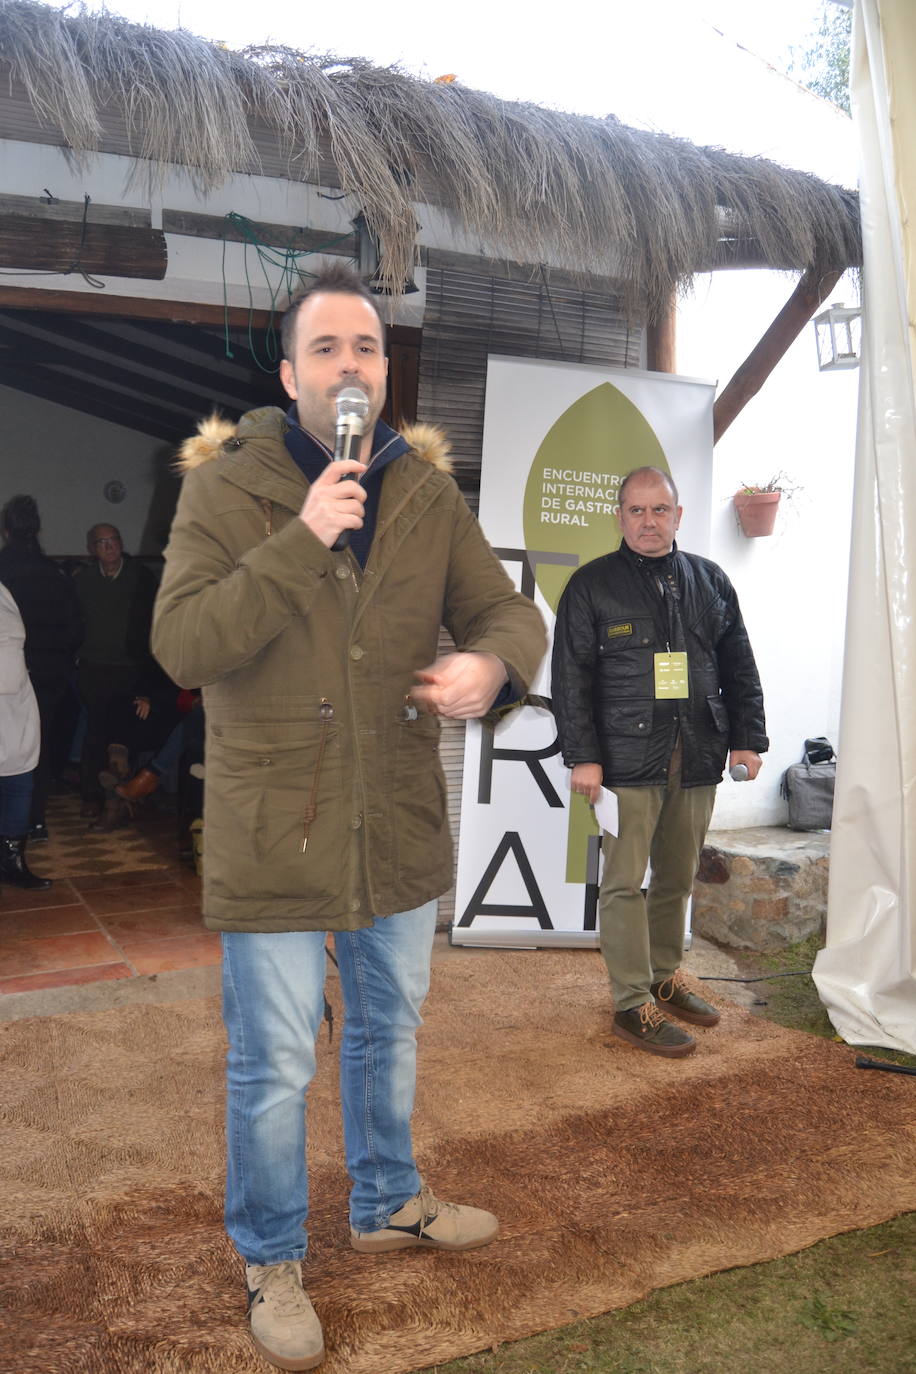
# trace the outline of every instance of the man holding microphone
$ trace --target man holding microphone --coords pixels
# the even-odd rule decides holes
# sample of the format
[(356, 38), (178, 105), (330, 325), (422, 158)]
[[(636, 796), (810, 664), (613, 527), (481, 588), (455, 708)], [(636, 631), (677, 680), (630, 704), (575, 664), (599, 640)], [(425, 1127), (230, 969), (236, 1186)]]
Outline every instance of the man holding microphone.
[[(426, 425), (402, 436), (381, 423), (388, 369), (376, 300), (347, 268), (330, 268), (293, 302), (284, 320), (281, 380), (294, 406), (250, 412), (236, 426), (211, 419), (183, 449), (187, 473), (170, 539), (154, 624), (153, 651), (176, 682), (202, 686), (207, 724), (203, 912), (206, 926), (223, 932), (224, 1017), (229, 1035), (226, 1228), (246, 1264), (253, 1340), (265, 1358), (285, 1369), (315, 1369), (324, 1355), (320, 1324), (301, 1285), (300, 1262), (306, 1252), (305, 1092), (315, 1069), (314, 1043), (322, 1017), (326, 935), (333, 931), (345, 1009), (340, 1078), (350, 1196), (350, 1240), (355, 1249), (371, 1254), (413, 1245), (458, 1251), (486, 1244), (498, 1234), (490, 1211), (438, 1201), (419, 1175), (411, 1144), (417, 1029), (428, 980), (437, 898), (452, 882), (452, 851), (438, 751), (439, 717), (470, 719), (526, 690), (546, 646), (540, 614), (512, 585), (448, 472), (443, 437)], [(338, 410), (344, 390), (365, 396), (364, 432), (339, 462)], [(437, 658), (438, 634), (444, 623), (458, 649)]]

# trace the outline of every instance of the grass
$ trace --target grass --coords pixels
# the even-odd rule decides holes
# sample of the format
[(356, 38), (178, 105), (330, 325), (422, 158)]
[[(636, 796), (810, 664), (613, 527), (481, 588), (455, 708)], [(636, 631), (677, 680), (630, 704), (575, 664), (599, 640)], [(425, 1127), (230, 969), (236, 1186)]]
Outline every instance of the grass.
[(877, 1227), (831, 1238), (796, 1254), (764, 1264), (726, 1271), (657, 1292), (631, 1307), (475, 1356), (435, 1366), (437, 1374), (631, 1374), (779, 1374), (797, 1371), (813, 1374), (899, 1374), (916, 1369), (916, 1214), (909, 1214)]
[[(723, 1374), (916, 1374), (916, 1212), (874, 1227), (829, 1238), (803, 1251), (767, 1263), (721, 1272), (656, 1292), (627, 1308), (433, 1368), (437, 1374)], [(762, 1003), (754, 1009), (777, 1023), (828, 1038), (837, 1038), (810, 977), (776, 977), (754, 985)], [(747, 977), (809, 970), (821, 942), (814, 937), (777, 954), (742, 956), (742, 971)], [(916, 1067), (916, 1057), (880, 1048), (863, 1052), (893, 1062)]]
[[(742, 951), (741, 968), (747, 976), (774, 975), (765, 982), (754, 984), (762, 1003), (754, 1009), (776, 1023), (830, 1039), (839, 1039), (820, 1000), (811, 975), (785, 977), (787, 973), (811, 969), (816, 955), (824, 940), (816, 934), (777, 953), (749, 955)], [(859, 1047), (864, 1054), (909, 1067), (916, 1067), (916, 1056), (882, 1047)]]

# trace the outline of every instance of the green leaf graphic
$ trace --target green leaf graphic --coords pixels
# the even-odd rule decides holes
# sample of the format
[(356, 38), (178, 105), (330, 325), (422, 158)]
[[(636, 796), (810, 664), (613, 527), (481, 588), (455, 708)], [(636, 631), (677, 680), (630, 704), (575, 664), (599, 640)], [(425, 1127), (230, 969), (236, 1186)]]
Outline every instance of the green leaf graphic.
[[(565, 584), (575, 568), (618, 548), (622, 536), (614, 511), (620, 479), (632, 469), (650, 464), (670, 473), (662, 447), (651, 425), (633, 402), (609, 382), (603, 382), (571, 405), (550, 428), (533, 459), (526, 486), (523, 510), (523, 524), (526, 547), (536, 558), (536, 581), (546, 601), (555, 612)], [(594, 814), (582, 797), (571, 797), (567, 847), (566, 880), (571, 883), (586, 882), (588, 837), (598, 832)]]
[(526, 485), (523, 509), (523, 524), (526, 546), (530, 552), (562, 558), (562, 562), (538, 562), (536, 577), (541, 592), (554, 611), (570, 573), (578, 566), (617, 548), (622, 536), (614, 510), (620, 478), (635, 467), (651, 465), (670, 471), (661, 446), (651, 426), (634, 403), (609, 382), (603, 382), (574, 402), (556, 421), (543, 440), (533, 460)]

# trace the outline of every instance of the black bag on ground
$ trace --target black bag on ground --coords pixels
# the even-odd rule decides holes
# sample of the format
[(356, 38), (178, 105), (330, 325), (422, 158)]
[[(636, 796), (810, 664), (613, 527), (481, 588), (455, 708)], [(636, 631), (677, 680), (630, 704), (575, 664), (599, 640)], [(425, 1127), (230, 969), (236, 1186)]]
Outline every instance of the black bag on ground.
[(832, 745), (825, 737), (806, 739), (802, 763), (790, 766), (784, 773), (780, 789), (788, 804), (788, 827), (796, 830), (807, 831), (827, 829), (831, 828), (836, 770), (836, 760)]

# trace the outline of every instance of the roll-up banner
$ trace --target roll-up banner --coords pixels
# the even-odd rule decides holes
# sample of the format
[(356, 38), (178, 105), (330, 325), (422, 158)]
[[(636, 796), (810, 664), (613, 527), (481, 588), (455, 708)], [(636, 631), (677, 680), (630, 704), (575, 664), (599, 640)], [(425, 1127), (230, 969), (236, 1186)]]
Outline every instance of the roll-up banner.
[[(678, 546), (702, 555), (708, 550), (711, 488), (713, 384), (677, 376), (535, 360), (490, 357), (488, 364), (479, 515), (483, 530), (519, 589), (537, 602), (551, 631), (560, 594), (575, 568), (618, 547), (617, 490), (624, 474), (648, 464), (672, 474), (684, 509)], [(472, 945), (597, 945), (597, 902), (600, 877), (600, 835), (594, 814), (582, 797), (569, 794), (569, 771), (562, 763), (551, 706), (549, 653), (523, 704), (494, 726), (469, 721), (466, 739), (452, 943)]]

